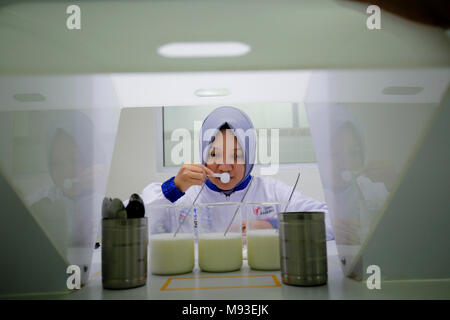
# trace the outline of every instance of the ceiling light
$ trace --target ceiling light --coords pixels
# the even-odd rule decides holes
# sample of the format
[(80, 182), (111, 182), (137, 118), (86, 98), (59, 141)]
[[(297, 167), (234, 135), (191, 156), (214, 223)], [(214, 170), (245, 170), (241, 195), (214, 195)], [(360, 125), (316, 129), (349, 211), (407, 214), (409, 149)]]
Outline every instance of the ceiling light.
[(247, 54), (250, 50), (250, 46), (241, 42), (174, 42), (165, 44), (158, 48), (158, 54), (165, 57), (174, 58), (194, 58), (217, 57), (235, 57)]
[(394, 86), (390, 86), (392, 87), (387, 87), (382, 90), (382, 93), (388, 95), (414, 95), (420, 93), (423, 89), (423, 87), (414, 87)]
[(207, 97), (226, 96), (230, 94), (229, 90), (224, 88), (219, 88), (217, 89), (199, 89), (195, 91), (195, 95), (196, 95), (199, 97)]
[(18, 94), (14, 94), (13, 96), (15, 100), (22, 102), (41, 102), (45, 100), (45, 97), (42, 95), (38, 93), (22, 93)]

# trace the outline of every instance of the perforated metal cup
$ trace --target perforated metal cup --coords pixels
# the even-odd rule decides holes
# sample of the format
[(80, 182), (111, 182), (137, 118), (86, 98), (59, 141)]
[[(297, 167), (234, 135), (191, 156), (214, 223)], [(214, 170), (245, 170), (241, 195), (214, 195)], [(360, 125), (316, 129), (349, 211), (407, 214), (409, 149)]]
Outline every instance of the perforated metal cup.
[(283, 283), (290, 285), (309, 286), (323, 285), (327, 283), (327, 261), (326, 238), (324, 216), (324, 212), (285, 212), (279, 214), (280, 257), (281, 273)]
[(147, 217), (142, 218), (128, 219), (102, 219), (102, 283), (104, 288), (111, 289), (125, 289), (146, 285), (147, 275), (148, 228), (147, 225)]

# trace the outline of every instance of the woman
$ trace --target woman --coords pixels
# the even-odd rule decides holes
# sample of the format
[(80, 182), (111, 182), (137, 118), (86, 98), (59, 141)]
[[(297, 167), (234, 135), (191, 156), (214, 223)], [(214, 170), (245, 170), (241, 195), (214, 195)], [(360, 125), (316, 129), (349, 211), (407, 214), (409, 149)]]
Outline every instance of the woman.
[(50, 186), (39, 189), (26, 199), (33, 213), (63, 257), (73, 264), (83, 266), (81, 284), (86, 283), (97, 233), (100, 217), (98, 209), (101, 205), (107, 178), (106, 171), (108, 164), (100, 143), (96, 139), (98, 135), (90, 118), (78, 111), (64, 111), (58, 113), (58, 117), (51, 123), (46, 136), (46, 144), (48, 171), (52, 182)]
[(320, 119), (322, 125), (313, 126), (317, 131), (312, 133), (317, 142), (321, 142), (316, 149), (317, 158), (320, 163), (322, 172), (324, 192), (329, 206), (332, 211), (334, 233), (337, 244), (354, 245), (361, 245), (366, 238), (377, 216), (383, 209), (395, 182), (397, 175), (392, 165), (384, 161), (368, 161), (367, 156), (364, 132), (349, 108), (340, 104), (316, 106), (310, 115), (311, 120)]
[[(256, 145), (256, 136), (252, 122), (244, 112), (236, 108), (227, 106), (217, 108), (211, 112), (203, 122), (200, 134), (200, 149), (202, 160), (202, 164), (184, 164), (175, 176), (162, 183), (152, 183), (144, 189), (142, 195), (145, 203), (150, 205), (175, 204), (191, 204), (201, 189), (201, 185), (206, 184), (198, 198), (196, 203), (240, 202), (246, 190), (250, 186), (244, 202), (287, 202), (292, 187), (272, 178), (251, 177), (251, 172), (254, 166)], [(333, 235), (329, 220), (327, 205), (307, 197), (298, 192), (294, 192), (288, 211), (326, 211), (326, 230), (327, 240), (333, 240)], [(276, 213), (285, 209), (279, 205), (264, 205), (253, 210), (253, 214), (262, 215), (267, 214), (267, 219), (262, 219), (257, 223), (264, 227), (277, 227)], [(214, 173), (228, 173), (230, 177), (229, 182), (222, 182), (220, 178), (214, 177)]]

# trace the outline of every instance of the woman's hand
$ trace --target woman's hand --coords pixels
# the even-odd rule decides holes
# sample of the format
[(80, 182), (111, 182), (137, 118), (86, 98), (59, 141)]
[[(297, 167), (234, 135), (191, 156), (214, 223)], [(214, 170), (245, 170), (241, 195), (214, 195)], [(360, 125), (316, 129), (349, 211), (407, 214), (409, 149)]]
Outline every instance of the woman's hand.
[(364, 167), (361, 173), (365, 175), (369, 178), (374, 182), (379, 182), (384, 183), (388, 191), (393, 190), (398, 177), (397, 173), (393, 164), (387, 161), (371, 161)]
[[(263, 220), (254, 220), (249, 222), (249, 226), (251, 230), (262, 229), (273, 229), (273, 227), (271, 223), (267, 221)], [(246, 220), (242, 220), (242, 234), (245, 235), (246, 235), (247, 225)]]
[(65, 195), (73, 199), (80, 195), (93, 192), (96, 184), (104, 185), (102, 184), (106, 183), (107, 176), (105, 168), (103, 164), (98, 164), (90, 167), (85, 168), (80, 174), (76, 176), (69, 185), (60, 187)]
[(250, 230), (269, 229), (273, 229), (273, 227), (271, 223), (265, 220), (251, 220), (253, 221), (249, 221), (249, 228)]
[(201, 164), (184, 164), (180, 169), (174, 179), (175, 186), (184, 193), (188, 189), (193, 185), (202, 185), (208, 175), (212, 175), (215, 173), (209, 169), (205, 166)]

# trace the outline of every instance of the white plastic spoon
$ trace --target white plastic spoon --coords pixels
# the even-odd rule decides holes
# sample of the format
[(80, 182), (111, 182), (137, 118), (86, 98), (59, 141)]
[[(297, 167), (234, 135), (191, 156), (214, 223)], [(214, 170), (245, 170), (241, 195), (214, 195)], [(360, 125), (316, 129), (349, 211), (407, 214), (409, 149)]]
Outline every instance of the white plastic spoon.
[(230, 181), (230, 177), (229, 173), (225, 173), (227, 172), (223, 173), (216, 173), (212, 176), (220, 178), (221, 182), (224, 183), (228, 183)]
[(71, 189), (73, 186), (73, 184), (78, 182), (78, 179), (74, 178), (75, 179), (64, 179), (63, 183), (63, 187), (67, 190)]

